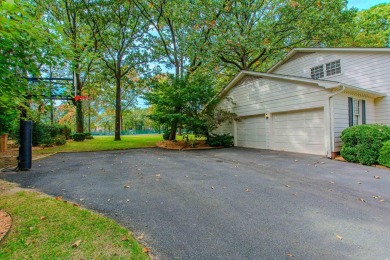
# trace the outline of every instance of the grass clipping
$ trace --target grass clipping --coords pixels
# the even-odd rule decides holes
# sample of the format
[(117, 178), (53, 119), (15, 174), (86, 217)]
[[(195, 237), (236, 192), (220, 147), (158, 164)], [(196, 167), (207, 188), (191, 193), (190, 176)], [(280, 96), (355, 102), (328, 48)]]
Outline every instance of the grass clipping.
[[(60, 199), (43, 196), (41, 193), (29, 191), (11, 192), (1, 193), (0, 198), (0, 208), (6, 210), (13, 217), (13, 224), (10, 232), (0, 251), (0, 259), (81, 259), (107, 259), (111, 258), (120, 259), (149, 259), (149, 256), (145, 254), (143, 249), (133, 237), (129, 234), (128, 230), (120, 226), (116, 223), (95, 213), (81, 208), (76, 205), (69, 203)], [(0, 180), (0, 186), (6, 186), (10, 184)]]

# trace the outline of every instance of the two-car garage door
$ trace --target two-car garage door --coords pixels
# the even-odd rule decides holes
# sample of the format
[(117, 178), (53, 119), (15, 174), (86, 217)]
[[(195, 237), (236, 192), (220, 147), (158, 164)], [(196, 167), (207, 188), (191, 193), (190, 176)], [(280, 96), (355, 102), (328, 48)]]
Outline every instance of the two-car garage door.
[[(236, 146), (287, 151), (316, 154), (324, 155), (324, 114), (323, 109), (314, 109), (310, 110), (306, 110), (272, 114), (269, 119), (265, 119), (264, 116), (257, 116), (245, 118), (237, 122), (236, 142)], [(267, 148), (267, 143), (269, 144)]]

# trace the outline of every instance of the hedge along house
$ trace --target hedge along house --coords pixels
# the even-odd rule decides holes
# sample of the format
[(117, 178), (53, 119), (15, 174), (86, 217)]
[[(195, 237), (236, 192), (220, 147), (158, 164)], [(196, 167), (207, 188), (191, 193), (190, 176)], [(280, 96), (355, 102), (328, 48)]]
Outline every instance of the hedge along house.
[(250, 71), (241, 71), (219, 94), (220, 101), (217, 107), (236, 113), (238, 117), (233, 123), (225, 123), (214, 132), (221, 134), (228, 133), (234, 135), (235, 146), (286, 151), (315, 154), (333, 157), (341, 150), (340, 134), (345, 128), (355, 125), (377, 123), (390, 125), (390, 48), (301, 48), (293, 50), (281, 61), (275, 65), (266, 73), (262, 73)]

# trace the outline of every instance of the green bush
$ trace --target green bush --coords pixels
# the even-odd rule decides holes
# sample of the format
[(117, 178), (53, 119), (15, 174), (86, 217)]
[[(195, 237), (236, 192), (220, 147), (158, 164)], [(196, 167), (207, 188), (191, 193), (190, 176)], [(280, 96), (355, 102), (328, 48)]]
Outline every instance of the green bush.
[(69, 127), (65, 125), (55, 124), (52, 125), (48, 124), (44, 124), (39, 122), (34, 122), (33, 124), (32, 135), (32, 142), (33, 146), (43, 145), (47, 146), (48, 145), (53, 145), (55, 144), (55, 140), (57, 136), (62, 136), (66, 139), (70, 139), (70, 131), (71, 131)]
[(384, 143), (380, 151), (380, 154), (378, 160), (379, 164), (383, 165), (387, 167), (390, 167), (390, 141), (388, 141)]
[(348, 161), (353, 162), (357, 162), (366, 165), (370, 165), (378, 163), (379, 154), (384, 142), (390, 140), (390, 127), (383, 125), (361, 125), (357, 126), (354, 126), (346, 129), (342, 132), (341, 139), (343, 141), (343, 145), (340, 153), (343, 158)]
[(214, 134), (210, 136), (206, 142), (208, 144), (213, 147), (217, 146), (230, 147), (234, 145), (234, 138), (233, 136), (229, 134), (225, 134), (221, 135)]
[(85, 139), (93, 139), (95, 138), (91, 135), (86, 135)]
[(165, 140), (169, 140), (170, 134), (170, 132), (164, 132), (163, 135), (163, 139)]
[(40, 140), (40, 144), (39, 145), (46, 147), (50, 147), (54, 146), (55, 142), (54, 138), (52, 138), (52, 137), (48, 135), (49, 136), (47, 136)]
[(72, 135), (73, 140), (76, 141), (83, 141), (87, 138), (86, 137), (84, 133), (76, 133)]
[(65, 145), (66, 143), (66, 137), (62, 135), (59, 135), (55, 137), (54, 140), (54, 144), (58, 146), (61, 145)]

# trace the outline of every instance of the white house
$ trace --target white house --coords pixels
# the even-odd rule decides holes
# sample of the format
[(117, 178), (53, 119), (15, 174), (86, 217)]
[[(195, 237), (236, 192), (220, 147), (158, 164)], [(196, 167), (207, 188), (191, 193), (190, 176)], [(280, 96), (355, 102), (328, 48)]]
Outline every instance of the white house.
[(308, 153), (333, 157), (341, 150), (341, 143), (340, 136), (342, 131), (349, 126), (370, 123), (377, 123), (390, 125), (390, 48), (299, 48), (291, 51), (283, 60), (276, 64), (266, 73), (261, 73), (249, 71), (241, 71), (219, 94), (221, 100), (217, 107), (234, 112), (239, 116), (233, 123), (226, 123), (216, 130), (217, 133), (231, 133), (234, 137), (235, 146)]

